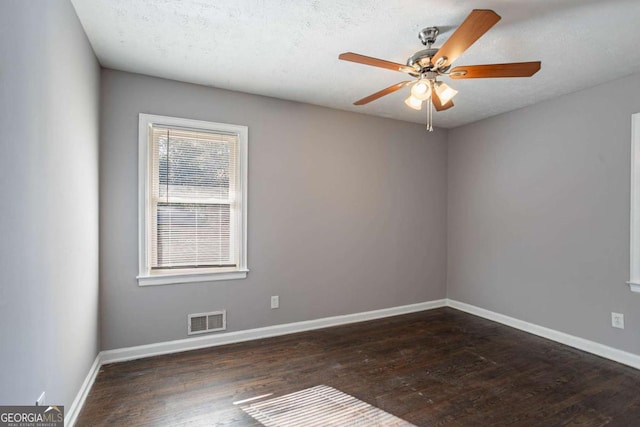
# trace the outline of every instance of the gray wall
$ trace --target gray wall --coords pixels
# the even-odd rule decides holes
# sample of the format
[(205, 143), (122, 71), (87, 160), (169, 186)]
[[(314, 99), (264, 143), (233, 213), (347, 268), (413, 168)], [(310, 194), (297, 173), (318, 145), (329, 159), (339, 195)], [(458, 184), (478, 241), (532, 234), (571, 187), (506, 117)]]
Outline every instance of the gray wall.
[(33, 404), (43, 390), (48, 402), (70, 406), (99, 350), (98, 308), (98, 189), (99, 67), (74, 11), (69, 1), (37, 1), (1, 0), (0, 7), (0, 180), (2, 210), (0, 221), (0, 404)]
[[(424, 126), (344, 112), (313, 106), (109, 70), (102, 70), (102, 104), (100, 200), (102, 349), (110, 349), (186, 338), (186, 314), (221, 309), (228, 309), (228, 330), (240, 330), (429, 301), (445, 297), (446, 243), (446, 132), (426, 133)], [(249, 126), (249, 278), (242, 280), (148, 287), (139, 287), (135, 278), (137, 271), (137, 127), (140, 112), (244, 125)], [(280, 309), (270, 310), (270, 295), (280, 295)]]
[[(640, 295), (631, 293), (625, 281), (629, 279), (629, 211), (631, 114), (640, 111), (640, 74), (629, 77), (450, 131), (448, 161), (448, 296), (460, 301), (635, 353), (640, 355)], [(626, 330), (611, 329), (609, 316), (612, 311), (625, 313)]]

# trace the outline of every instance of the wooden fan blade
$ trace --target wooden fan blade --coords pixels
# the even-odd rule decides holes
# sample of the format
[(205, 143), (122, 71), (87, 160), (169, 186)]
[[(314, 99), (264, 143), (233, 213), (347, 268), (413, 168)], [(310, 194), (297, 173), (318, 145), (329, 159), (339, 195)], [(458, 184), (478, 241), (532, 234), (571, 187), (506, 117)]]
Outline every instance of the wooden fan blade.
[(346, 52), (339, 55), (339, 59), (377, 67), (413, 74), (418, 73), (414, 68), (401, 64), (389, 61), (379, 59), (358, 54), (350, 52)]
[(441, 66), (451, 65), (458, 57), (486, 32), (502, 18), (491, 10), (484, 10), (474, 9), (464, 21), (443, 45), (432, 59), (433, 64), (437, 64), (437, 61), (446, 57), (446, 61)]
[(468, 66), (460, 66), (453, 68), (450, 72), (449, 77), (453, 79), (486, 78), (530, 77), (541, 69), (541, 61), (534, 61), (532, 62), (511, 63), (499, 64), (476, 65)]
[(432, 101), (433, 105), (437, 112), (438, 111), (443, 111), (453, 107), (454, 105), (452, 100), (450, 100), (445, 104), (443, 105), (439, 97), (435, 91), (432, 91), (431, 96)]
[(402, 88), (411, 83), (411, 81), (403, 81), (379, 91), (373, 94), (354, 102), (354, 105), (363, 105), (378, 99), (384, 96), (394, 92)]

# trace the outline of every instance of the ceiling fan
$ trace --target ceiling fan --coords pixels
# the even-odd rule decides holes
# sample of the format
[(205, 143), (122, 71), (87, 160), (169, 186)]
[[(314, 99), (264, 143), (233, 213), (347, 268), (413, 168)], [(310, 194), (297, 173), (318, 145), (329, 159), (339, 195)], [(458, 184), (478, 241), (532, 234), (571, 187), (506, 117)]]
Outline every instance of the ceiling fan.
[(413, 109), (421, 110), (423, 102), (427, 101), (427, 129), (433, 131), (433, 107), (437, 111), (444, 111), (454, 106), (452, 99), (458, 92), (437, 78), (443, 76), (448, 76), (453, 79), (488, 78), (521, 77), (530, 77), (540, 70), (541, 61), (513, 63), (461, 66), (451, 69), (452, 63), (468, 48), (502, 18), (493, 11), (474, 9), (440, 48), (432, 48), (440, 29), (436, 27), (426, 27), (417, 35), (426, 48), (415, 53), (407, 59), (406, 65), (349, 52), (340, 54), (339, 59), (402, 72), (416, 79), (403, 81), (372, 94), (355, 102), (354, 105), (364, 105), (412, 84), (411, 94), (404, 102)]

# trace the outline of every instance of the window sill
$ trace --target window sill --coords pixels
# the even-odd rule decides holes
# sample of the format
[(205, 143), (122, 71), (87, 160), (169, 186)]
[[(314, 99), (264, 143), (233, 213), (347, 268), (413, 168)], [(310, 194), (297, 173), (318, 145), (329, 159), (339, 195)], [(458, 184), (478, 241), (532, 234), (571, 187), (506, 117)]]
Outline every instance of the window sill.
[(137, 276), (138, 284), (140, 286), (150, 286), (174, 284), (180, 284), (198, 282), (217, 281), (226, 280), (245, 279), (249, 270), (247, 269), (234, 271), (187, 274), (170, 274)]
[(636, 293), (640, 293), (640, 283), (628, 282), (627, 283), (629, 286), (631, 291)]

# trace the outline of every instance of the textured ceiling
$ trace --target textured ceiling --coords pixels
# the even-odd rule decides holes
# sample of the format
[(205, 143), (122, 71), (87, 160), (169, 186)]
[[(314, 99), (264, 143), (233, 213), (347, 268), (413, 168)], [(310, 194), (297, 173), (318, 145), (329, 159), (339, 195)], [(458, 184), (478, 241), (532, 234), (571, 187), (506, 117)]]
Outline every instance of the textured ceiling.
[[(459, 91), (455, 108), (435, 114), (434, 126), (451, 128), (640, 71), (640, 0), (488, 0), (483, 2), (462, 0), (87, 0), (71, 0), (100, 62), (105, 67), (166, 78), (420, 123), (425, 122), (425, 111), (417, 112), (405, 106), (403, 100), (410, 90), (406, 88), (362, 107), (352, 106), (353, 101), (405, 79), (405, 74), (338, 60), (338, 54), (349, 51), (402, 63), (416, 51), (423, 48), (417, 37), (418, 30), (428, 26), (439, 26), (442, 32), (434, 47), (440, 47), (473, 8), (494, 10), (503, 18), (458, 59), (454, 65), (463, 65), (542, 60), (542, 69), (532, 78), (502, 79), (444, 80)], [(605, 103), (593, 107), (606, 108)]]

